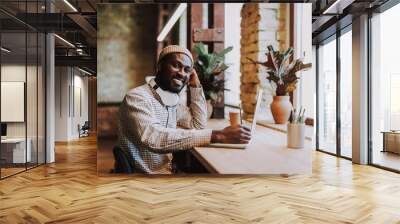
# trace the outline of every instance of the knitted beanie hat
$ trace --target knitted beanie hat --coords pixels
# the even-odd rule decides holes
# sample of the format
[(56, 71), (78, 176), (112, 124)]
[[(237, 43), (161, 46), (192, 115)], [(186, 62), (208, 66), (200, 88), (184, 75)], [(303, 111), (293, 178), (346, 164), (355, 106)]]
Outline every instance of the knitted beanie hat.
[(193, 57), (190, 51), (187, 49), (183, 47), (176, 45), (170, 45), (162, 49), (159, 55), (158, 59), (158, 63), (160, 62), (162, 58), (163, 58), (167, 55), (173, 53), (182, 53), (188, 56), (191, 60), (191, 61), (193, 65)]

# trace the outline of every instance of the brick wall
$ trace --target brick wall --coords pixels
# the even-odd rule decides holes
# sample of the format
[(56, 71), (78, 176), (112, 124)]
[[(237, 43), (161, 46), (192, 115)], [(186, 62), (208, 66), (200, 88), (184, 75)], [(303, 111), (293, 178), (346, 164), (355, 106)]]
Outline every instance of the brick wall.
[(145, 77), (154, 74), (157, 55), (157, 44), (155, 40), (157, 36), (158, 6), (149, 4), (100, 4), (98, 7), (98, 36), (97, 40), (98, 50), (97, 66), (98, 72), (97, 76), (98, 92), (98, 102), (103, 103), (117, 103), (121, 102), (126, 92), (130, 89), (136, 87), (145, 83)]
[(154, 75), (157, 53), (157, 44), (155, 40), (157, 36), (158, 6), (149, 4), (100, 4), (98, 7), (98, 27), (99, 29), (97, 41), (98, 49), (97, 100), (99, 104), (97, 108), (97, 122), (98, 120), (97, 135), (100, 137), (116, 137), (118, 128), (118, 114), (119, 104), (128, 90), (145, 83), (145, 77), (149, 75)]
[(251, 117), (254, 112), (256, 97), (256, 93), (259, 87), (264, 90), (263, 101), (261, 105), (262, 110), (270, 112), (269, 106), (272, 101), (273, 91), (266, 77), (267, 74), (263, 66), (253, 64), (246, 58), (250, 58), (257, 61), (266, 61), (267, 45), (273, 45), (275, 49), (283, 50), (287, 48), (289, 44), (289, 4), (269, 3), (247, 3), (243, 5), (241, 13), (241, 63), (240, 67), (241, 73), (241, 92), (240, 96), (244, 113), (246, 117)]

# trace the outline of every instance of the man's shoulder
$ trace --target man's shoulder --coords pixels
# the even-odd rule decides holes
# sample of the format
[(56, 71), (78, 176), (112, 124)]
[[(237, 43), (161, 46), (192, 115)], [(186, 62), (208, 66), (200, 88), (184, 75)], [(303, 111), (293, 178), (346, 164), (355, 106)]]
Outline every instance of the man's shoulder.
[(148, 84), (145, 84), (131, 89), (126, 93), (126, 97), (131, 97), (140, 98), (144, 97), (146, 98), (152, 95), (152, 93)]
[(154, 96), (150, 87), (148, 84), (143, 84), (145, 85), (139, 86), (129, 90), (126, 94), (123, 101), (123, 104), (126, 104), (131, 105), (139, 103), (144, 104), (152, 104), (152, 102), (154, 98)]

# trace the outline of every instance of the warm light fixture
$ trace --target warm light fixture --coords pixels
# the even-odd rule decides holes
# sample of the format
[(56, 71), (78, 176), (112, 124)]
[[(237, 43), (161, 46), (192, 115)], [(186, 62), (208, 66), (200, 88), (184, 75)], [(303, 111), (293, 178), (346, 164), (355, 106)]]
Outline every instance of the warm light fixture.
[(75, 48), (75, 45), (74, 45), (65, 39), (60, 36), (56, 34), (53, 35), (68, 45), (73, 48)]
[(2, 47), (1, 46), (1, 51), (3, 51), (7, 53), (10, 53), (12, 51), (6, 48)]
[(90, 76), (93, 75), (91, 73), (85, 70), (78, 67), (78, 71), (79, 70), (84, 73)]
[(168, 21), (164, 27), (159, 35), (158, 34), (157, 41), (159, 42), (163, 41), (176, 22), (186, 9), (187, 7), (187, 3), (180, 3), (178, 7)]
[(67, 0), (63, 0), (65, 4), (67, 4), (74, 12), (78, 12), (78, 10)]
[(324, 11), (322, 14), (329, 14), (329, 10), (330, 12), (335, 6), (336, 8), (337, 4), (338, 4), (343, 0), (337, 0), (325, 10)]

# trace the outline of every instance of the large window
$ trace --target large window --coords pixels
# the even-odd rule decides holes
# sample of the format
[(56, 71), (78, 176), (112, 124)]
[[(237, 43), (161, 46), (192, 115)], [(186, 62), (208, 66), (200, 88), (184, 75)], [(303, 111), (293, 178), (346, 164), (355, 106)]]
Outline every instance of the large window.
[(349, 159), (352, 157), (352, 27), (349, 25), (341, 30), (335, 35), (322, 42), (319, 46), (317, 54), (318, 72), (318, 123), (318, 133), (317, 146), (319, 150), (334, 154)]
[(319, 46), (318, 51), (318, 109), (318, 149), (331, 153), (336, 153), (336, 105), (336, 76), (337, 78), (336, 69), (336, 38), (331, 38), (333, 39)]
[(371, 76), (371, 93), (370, 102), (371, 106), (370, 121), (371, 119), (370, 131), (372, 139), (372, 148), (371, 159), (373, 164), (397, 170), (400, 170), (400, 102), (399, 98), (400, 94), (400, 75), (399, 58), (400, 46), (399, 42), (400, 38), (400, 32), (397, 28), (400, 20), (400, 4), (399, 4), (381, 13), (374, 15), (371, 20), (371, 33), (372, 37), (371, 60), (372, 69)]
[(352, 157), (352, 32), (349, 26), (349, 31), (345, 30), (343, 34), (340, 37), (340, 134), (341, 138), (340, 143), (341, 144), (340, 151), (342, 156), (350, 158)]

